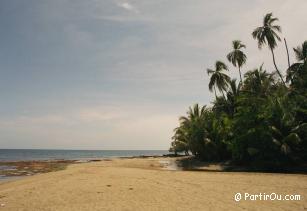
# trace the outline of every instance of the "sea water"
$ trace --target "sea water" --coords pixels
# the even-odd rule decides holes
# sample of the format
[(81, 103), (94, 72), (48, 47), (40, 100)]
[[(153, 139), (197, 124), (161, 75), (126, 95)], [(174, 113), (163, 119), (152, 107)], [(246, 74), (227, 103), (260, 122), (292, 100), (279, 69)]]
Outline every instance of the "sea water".
[(99, 159), (115, 157), (121, 157), (144, 156), (160, 156), (165, 154), (169, 154), (167, 150), (58, 150), (36, 149), (0, 149), (0, 162), (7, 161), (18, 161), (41, 160), (57, 160), (61, 159), (70, 160), (80, 160), (95, 159)]

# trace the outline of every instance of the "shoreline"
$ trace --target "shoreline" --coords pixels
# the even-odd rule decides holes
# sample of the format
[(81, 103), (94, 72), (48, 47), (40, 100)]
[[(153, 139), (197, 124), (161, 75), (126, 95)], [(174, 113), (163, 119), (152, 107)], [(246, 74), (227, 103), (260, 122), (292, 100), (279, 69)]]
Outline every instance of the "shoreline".
[(0, 181), (6, 180), (10, 180), (16, 178), (14, 177), (19, 178), (23, 177), (30, 176), (42, 173), (46, 173), (54, 171), (64, 170), (69, 164), (76, 163), (75, 161), (63, 160), (44, 161), (40, 160), (35, 160), (37, 161), (8, 161), (0, 162), (0, 177), (1, 175)]
[[(66, 169), (27, 177), (23, 179), (0, 183), (0, 203), (4, 206), (0, 210), (47, 210), (155, 210), (302, 210), (307, 208), (307, 175), (229, 172), (169, 171), (165, 166), (169, 165), (169, 161), (175, 161), (176, 158), (159, 157), (159, 158), (110, 159), (97, 162), (81, 163), (68, 165)], [(246, 192), (251, 194), (262, 193), (293, 194), (300, 194), (303, 198), (299, 201), (249, 201), (235, 202), (233, 196), (238, 192), (242, 193)]]
[(60, 159), (38, 160), (29, 160), (21, 161), (23, 160), (13, 161), (0, 161), (0, 182), (5, 181), (17, 179), (38, 174), (52, 172), (56, 171), (65, 170), (69, 165), (74, 164), (88, 163), (95, 162), (106, 161), (114, 159), (137, 159), (156, 158), (160, 158), (175, 157), (171, 155), (141, 155), (139, 156), (118, 156), (98, 158), (73, 159)]
[(77, 159), (66, 160), (64, 159), (39, 160), (15, 161), (0, 161), (0, 183), (2, 182), (21, 179), (30, 176), (64, 170), (69, 166), (73, 164), (77, 164), (98, 162), (118, 160), (149, 159), (160, 159), (160, 167), (166, 170), (179, 171), (211, 172), (228, 172), (251, 173), (261, 173), (284, 174), (298, 174), (307, 175), (307, 168), (306, 164), (298, 167), (286, 167), (282, 169), (275, 169), (259, 168), (247, 166), (235, 165), (228, 161), (226, 162), (210, 162), (200, 161), (191, 156), (182, 156), (184, 155), (175, 156), (171, 154), (165, 155), (149, 155), (127, 156), (119, 156), (99, 158)]

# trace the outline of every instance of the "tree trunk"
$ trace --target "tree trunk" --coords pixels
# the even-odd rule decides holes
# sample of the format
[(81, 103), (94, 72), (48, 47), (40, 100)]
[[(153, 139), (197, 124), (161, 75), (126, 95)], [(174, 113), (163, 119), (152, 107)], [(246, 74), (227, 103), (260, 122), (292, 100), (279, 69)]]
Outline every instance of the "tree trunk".
[(270, 48), (272, 54), (273, 60), (274, 65), (276, 70), (282, 81), (285, 86), (286, 86), (286, 85), (280, 72), (278, 69), (276, 64), (274, 52), (272, 48)]
[(285, 45), (287, 54), (288, 62), (288, 66), (290, 69), (290, 60), (288, 47), (287, 42), (285, 37), (284, 39)]
[(242, 85), (242, 78), (240, 66), (239, 67), (239, 71), (241, 83)]
[(216, 89), (214, 85), (214, 90), (216, 100), (217, 98)]
[(224, 91), (221, 91), (222, 94), (226, 102), (226, 98), (224, 92)]

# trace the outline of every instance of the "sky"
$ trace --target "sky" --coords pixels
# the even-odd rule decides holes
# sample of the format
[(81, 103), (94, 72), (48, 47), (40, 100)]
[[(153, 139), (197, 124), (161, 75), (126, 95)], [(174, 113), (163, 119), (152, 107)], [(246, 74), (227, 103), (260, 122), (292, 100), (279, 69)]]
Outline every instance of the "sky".
[[(203, 105), (212, 103), (213, 94), (208, 91), (209, 78), (206, 73), (206, 68), (211, 68), (216, 60), (226, 61), (226, 55), (231, 49), (232, 40), (239, 39), (247, 45), (246, 53), (248, 60), (243, 72), (259, 67), (262, 63), (269, 72), (273, 71), (270, 51), (266, 48), (259, 50), (251, 35), (252, 30), (262, 24), (263, 16), (270, 11), (279, 18), (283, 31), (281, 38), (286, 37), (290, 49), (291, 61), (295, 61), (292, 49), (307, 39), (307, 0), (214, 0), (85, 0), (0, 0), (0, 148), (71, 149), (168, 149), (174, 129), (178, 124), (178, 117), (185, 114), (188, 107), (196, 103)], [(276, 52), (278, 66), (282, 70), (286, 69), (287, 62), (284, 44), (280, 42)], [(238, 77), (238, 71), (228, 63), (231, 77)]]

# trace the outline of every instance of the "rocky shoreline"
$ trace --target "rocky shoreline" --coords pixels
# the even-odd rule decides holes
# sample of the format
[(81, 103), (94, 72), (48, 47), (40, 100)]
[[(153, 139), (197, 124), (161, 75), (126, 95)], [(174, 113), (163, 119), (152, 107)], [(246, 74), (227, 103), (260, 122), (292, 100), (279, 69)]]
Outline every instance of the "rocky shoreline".
[[(67, 160), (63, 159), (57, 160), (42, 160), (20, 161), (0, 161), (0, 181), (4, 179), (12, 178), (16, 177), (29, 176), (37, 174), (50, 172), (54, 171), (65, 170), (68, 165), (73, 164), (89, 162), (96, 162), (104, 160), (110, 160), (110, 158), (102, 158), (100, 159), (95, 159), (73, 160)], [(117, 158), (123, 159), (146, 158), (170, 157), (172, 156), (170, 155), (154, 156), (146, 156), (140, 155), (142, 156), (120, 157)]]
[(9, 177), (30, 176), (35, 174), (51, 172), (52, 171), (56, 171), (65, 169), (69, 164), (75, 163), (78, 161), (74, 160), (48, 160), (46, 161), (18, 161), (0, 162), (0, 175), (2, 179), (8, 178)]

